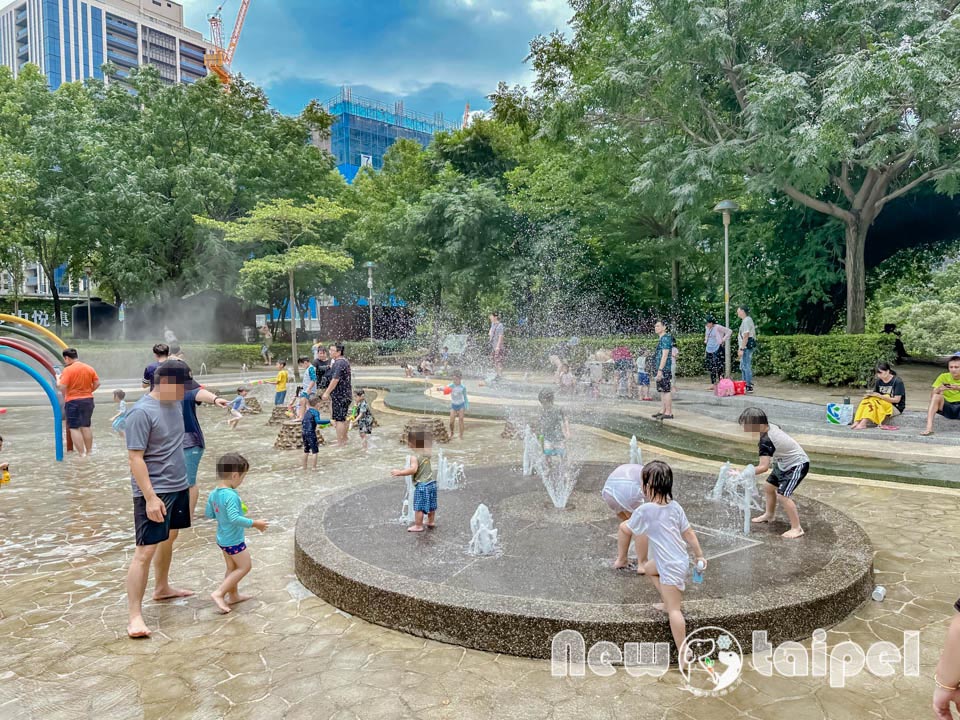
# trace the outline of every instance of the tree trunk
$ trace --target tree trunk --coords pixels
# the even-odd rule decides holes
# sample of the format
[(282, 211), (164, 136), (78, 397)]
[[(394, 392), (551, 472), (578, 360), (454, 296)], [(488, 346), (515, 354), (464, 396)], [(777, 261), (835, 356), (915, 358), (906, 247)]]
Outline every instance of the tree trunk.
[(845, 235), (846, 242), (845, 255), (845, 267), (847, 291), (847, 334), (863, 334), (865, 330), (866, 313), (865, 296), (865, 243), (869, 225), (861, 218), (857, 218), (854, 222), (846, 224)]
[(290, 322), (291, 344), (291, 363), (293, 367), (294, 376), (295, 380), (300, 381), (297, 347), (297, 333), (296, 322), (297, 308), (294, 281), (294, 270), (288, 271), (288, 282), (289, 298), (288, 305), (291, 315)]
[(53, 273), (48, 273), (46, 268), (42, 268), (47, 276), (53, 298), (54, 308), (54, 321), (53, 325), (54, 331), (58, 336), (62, 336), (62, 328), (60, 323), (62, 308), (60, 295), (54, 279)]
[(671, 288), (672, 300), (675, 305), (680, 302), (680, 287), (681, 283), (680, 266), (680, 259), (672, 259)]

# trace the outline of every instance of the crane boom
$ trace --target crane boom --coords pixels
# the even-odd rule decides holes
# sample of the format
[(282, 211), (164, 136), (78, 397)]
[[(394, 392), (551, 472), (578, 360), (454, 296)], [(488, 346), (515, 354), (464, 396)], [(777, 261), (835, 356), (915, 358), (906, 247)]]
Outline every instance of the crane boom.
[(205, 64), (210, 73), (217, 75), (226, 86), (230, 86), (231, 78), (230, 69), (251, 0), (242, 0), (230, 40), (229, 45), (224, 49), (222, 13), (223, 3), (218, 6), (216, 12), (208, 18), (211, 30), (211, 38), (215, 49), (205, 54)]
[(231, 64), (235, 53), (248, 9), (250, 4), (250, 0), (242, 0), (238, 13), (229, 45), (226, 56), (227, 65)]

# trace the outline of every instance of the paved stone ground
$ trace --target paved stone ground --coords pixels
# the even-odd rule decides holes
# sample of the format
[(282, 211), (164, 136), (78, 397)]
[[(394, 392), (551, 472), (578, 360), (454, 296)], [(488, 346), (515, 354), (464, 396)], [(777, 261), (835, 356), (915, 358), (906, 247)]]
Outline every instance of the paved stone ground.
[[(201, 468), (202, 508), (216, 455), (234, 448), (248, 453), (254, 467), (241, 491), (251, 513), (273, 523), (267, 533), (248, 535), (255, 567), (244, 588), (257, 596), (227, 616), (216, 615), (208, 595), (224, 571), (211, 523), (204, 521), (183, 534), (174, 561), (174, 581), (199, 591), (196, 597), (173, 603), (146, 602), (146, 619), (155, 632), (150, 640), (132, 641), (125, 637), (124, 573), (132, 541), (129, 489), (122, 447), (106, 433), (108, 410), (97, 412), (98, 454), (88, 463), (53, 464), (45, 410), (20, 408), (5, 417), (3, 458), (13, 466), (13, 481), (0, 496), (0, 718), (362, 718), (489, 718), (679, 720), (742, 718), (781, 720), (925, 717), (932, 689), (931, 676), (960, 585), (955, 563), (960, 543), (960, 496), (953, 490), (809, 478), (798, 493), (807, 495), (842, 508), (867, 530), (876, 548), (877, 581), (889, 588), (885, 602), (867, 604), (828, 633), (830, 645), (846, 639), (867, 643), (882, 639), (901, 644), (903, 629), (921, 631), (921, 677), (877, 678), (864, 674), (832, 689), (824, 678), (767, 678), (748, 668), (740, 685), (723, 698), (699, 699), (684, 691), (675, 669), (661, 678), (634, 679), (620, 671), (611, 677), (553, 678), (545, 662), (472, 651), (416, 638), (350, 618), (303, 590), (292, 571), (293, 527), (298, 514), (311, 499), (386, 472), (404, 456), (394, 440), (404, 419), (380, 409), (376, 448), (364, 457), (356, 444), (342, 451), (324, 447), (320, 472), (302, 475), (297, 453), (276, 454), (270, 447), (274, 431), (263, 416), (245, 419), (236, 433), (226, 431), (221, 413), (209, 410), (202, 416), (210, 447)], [(448, 445), (450, 457), (473, 465), (499, 462), (517, 450), (499, 440), (500, 425), (472, 422), (465, 442)], [(589, 460), (627, 459), (626, 442), (599, 431), (579, 431)], [(645, 458), (664, 457), (682, 468), (716, 470), (644, 447)]]

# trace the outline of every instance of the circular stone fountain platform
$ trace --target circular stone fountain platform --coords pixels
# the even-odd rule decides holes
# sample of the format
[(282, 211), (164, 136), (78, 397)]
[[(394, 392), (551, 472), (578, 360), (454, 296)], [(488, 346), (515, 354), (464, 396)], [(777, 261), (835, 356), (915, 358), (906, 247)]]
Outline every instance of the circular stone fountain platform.
[[(352, 492), (333, 494), (306, 508), (297, 523), (295, 547), (296, 574), (308, 589), (338, 608), (369, 621), (423, 637), (489, 651), (533, 657), (550, 657), (552, 636), (564, 629), (578, 630), (587, 642), (673, 642), (666, 618), (651, 606), (660, 599), (649, 581), (633, 572), (612, 570), (618, 522), (600, 498), (600, 490), (613, 465), (589, 463), (582, 466), (576, 488), (565, 510), (554, 509), (538, 477), (524, 477), (515, 466), (468, 468), (466, 487), (440, 493), (436, 528), (420, 534), (407, 533), (398, 518), (405, 488), (401, 479), (371, 483)], [(675, 476), (675, 498), (683, 505), (710, 563), (702, 586), (688, 581), (683, 604), (689, 630), (710, 625), (725, 628), (749, 649), (753, 630), (765, 630), (771, 643), (809, 638), (815, 629), (828, 627), (845, 618), (868, 597), (873, 587), (872, 548), (864, 531), (840, 510), (804, 497), (797, 498), (806, 535), (798, 540), (781, 539), (786, 521), (755, 527), (750, 535), (742, 535), (742, 514), (704, 499), (715, 478), (682, 471)], [(500, 555), (480, 558), (467, 555), (470, 518), (481, 501), (490, 508), (502, 542)]]

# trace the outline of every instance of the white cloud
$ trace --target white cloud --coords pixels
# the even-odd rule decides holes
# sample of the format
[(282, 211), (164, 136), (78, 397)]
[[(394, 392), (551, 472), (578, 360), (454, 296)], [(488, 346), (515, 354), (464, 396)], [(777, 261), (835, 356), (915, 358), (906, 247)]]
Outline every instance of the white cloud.
[(558, 29), (564, 29), (567, 23), (572, 16), (572, 10), (567, 0), (528, 0), (528, 6), (530, 10), (535, 16), (539, 16), (555, 24)]
[[(278, 82), (300, 80), (335, 85), (364, 85), (402, 96), (412, 94), (439, 83), (476, 90), (484, 94), (492, 91), (499, 80), (527, 85), (531, 79), (531, 69), (522, 63), (534, 35), (562, 27), (571, 14), (565, 0), (425, 0), (394, 5), (395, 0), (350, 0), (252, 0), (233, 70), (268, 88)], [(207, 16), (220, 0), (183, 0), (187, 25), (208, 35)], [(229, 0), (224, 9), (224, 32), (229, 36), (240, 0)]]

